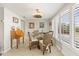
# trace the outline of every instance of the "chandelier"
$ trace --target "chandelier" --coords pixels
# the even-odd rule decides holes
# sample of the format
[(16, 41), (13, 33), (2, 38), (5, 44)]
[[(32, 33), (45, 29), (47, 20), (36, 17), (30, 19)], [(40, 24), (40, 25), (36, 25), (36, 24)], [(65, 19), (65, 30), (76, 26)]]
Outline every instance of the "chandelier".
[(37, 8), (33, 14), (33, 17), (36, 18), (42, 18), (42, 14), (40, 10), (38, 9)]

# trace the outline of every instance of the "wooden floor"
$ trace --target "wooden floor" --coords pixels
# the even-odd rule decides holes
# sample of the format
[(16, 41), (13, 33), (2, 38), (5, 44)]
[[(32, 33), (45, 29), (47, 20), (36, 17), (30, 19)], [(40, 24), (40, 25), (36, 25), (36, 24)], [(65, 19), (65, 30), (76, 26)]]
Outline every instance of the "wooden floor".
[[(43, 56), (42, 51), (36, 48), (35, 48), (31, 50), (28, 49), (30, 48), (26, 48), (22, 45), (20, 45), (20, 47), (18, 49), (14, 48), (7, 52), (2, 55), (5, 56)], [(47, 52), (46, 52), (44, 56), (63, 56), (63, 54), (55, 47), (57, 46), (52, 46), (52, 50), (51, 48), (52, 52), (51, 53)]]

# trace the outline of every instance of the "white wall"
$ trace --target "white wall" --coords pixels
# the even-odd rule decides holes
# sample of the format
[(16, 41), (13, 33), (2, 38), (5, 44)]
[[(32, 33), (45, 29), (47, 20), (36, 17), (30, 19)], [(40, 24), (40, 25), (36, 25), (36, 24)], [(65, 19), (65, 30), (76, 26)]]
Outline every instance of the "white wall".
[[(73, 5), (68, 5), (66, 6), (62, 9), (60, 11), (53, 19), (55, 21), (54, 28), (54, 37), (58, 40), (54, 40), (57, 42), (55, 43), (58, 49), (61, 50), (64, 55), (68, 56), (75, 55), (79, 55), (79, 50), (74, 47), (73, 45), (73, 41), (72, 40), (74, 40), (73, 35), (74, 37), (74, 32), (73, 34), (74, 29), (72, 28), (74, 23), (71, 23), (70, 28), (71, 32), (70, 30), (70, 38), (63, 37), (65, 38), (63, 39), (67, 39), (71, 40), (71, 42), (70, 44), (67, 43), (61, 40), (64, 38), (60, 35), (59, 37), (58, 32), (58, 23), (57, 22), (61, 20), (57, 17), (60, 16), (64, 13), (63, 12), (67, 10), (67, 9), (71, 9), (72, 6)], [(69, 11), (71, 12), (72, 10)], [(71, 14), (71, 16), (72, 16), (72, 15)], [(59, 41), (60, 41), (60, 42), (59, 43)]]
[(55, 44), (56, 44), (58, 49), (61, 50), (61, 45), (62, 47), (61, 42), (60, 38), (61, 40), (60, 33), (58, 33), (58, 26), (60, 26), (59, 19), (60, 18), (59, 15), (55, 15), (57, 16), (51, 21), (53, 22), (52, 29), (54, 32), (53, 33), (56, 40), (55, 39)]
[(0, 52), (3, 52), (3, 32), (4, 30), (3, 31), (4, 26), (3, 22), (4, 16), (4, 8), (2, 7), (0, 7)]
[[(48, 22), (49, 31), (53, 31), (52, 28), (52, 24), (53, 26), (52, 21), (53, 20), (49, 20), (46, 22)], [(51, 24), (50, 26), (49, 24), (50, 22)]]
[(3, 43), (4, 39), (3, 41), (4, 37), (4, 25), (2, 20), (0, 18), (0, 53), (4, 52), (3, 51)]
[[(34, 20), (26, 20), (25, 29), (26, 29), (25, 33), (26, 31), (26, 40), (28, 37), (28, 32), (33, 32), (35, 30), (39, 30), (39, 32), (42, 32), (42, 28), (39, 28), (39, 22), (44, 22), (45, 23), (44, 26), (45, 24), (43, 31), (44, 32), (48, 32), (49, 30), (48, 21), (46, 20), (36, 19), (32, 19)], [(34, 22), (35, 26), (35, 28), (33, 29), (29, 29), (29, 22)]]
[[(24, 19), (18, 15), (10, 10), (6, 8), (4, 8), (4, 52), (8, 51), (10, 48), (10, 31), (12, 26), (14, 26), (20, 28), (21, 28), (21, 26), (20, 19)], [(17, 17), (19, 19), (19, 23), (13, 23), (13, 18), (11, 17)]]
[(0, 19), (3, 20), (4, 18), (4, 8), (2, 7), (0, 7)]

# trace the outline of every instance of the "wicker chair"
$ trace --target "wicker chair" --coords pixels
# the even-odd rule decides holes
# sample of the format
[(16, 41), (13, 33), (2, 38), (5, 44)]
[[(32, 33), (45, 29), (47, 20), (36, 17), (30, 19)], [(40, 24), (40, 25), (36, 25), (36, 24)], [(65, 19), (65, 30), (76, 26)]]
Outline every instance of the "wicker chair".
[(37, 46), (38, 48), (38, 41), (32, 41), (32, 38), (30, 32), (28, 32), (29, 38), (29, 50), (30, 48), (30, 51), (33, 46)]
[[(49, 31), (48, 34), (50, 34), (51, 38), (54, 38), (53, 37), (53, 31)], [(53, 40), (51, 39), (51, 43), (53, 47)]]
[(46, 50), (47, 51), (48, 51), (48, 49), (51, 54), (51, 44), (52, 46), (51, 42), (51, 38), (50, 34), (44, 34), (43, 40), (39, 40), (39, 44), (40, 48), (43, 52), (43, 56)]

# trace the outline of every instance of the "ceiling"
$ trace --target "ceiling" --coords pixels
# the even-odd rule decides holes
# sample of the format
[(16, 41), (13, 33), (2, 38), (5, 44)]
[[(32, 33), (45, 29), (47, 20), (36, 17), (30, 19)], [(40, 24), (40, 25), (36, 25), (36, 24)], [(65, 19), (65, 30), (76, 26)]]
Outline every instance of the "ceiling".
[(32, 20), (30, 19), (34, 19), (33, 15), (32, 15), (35, 10), (36, 9), (40, 9), (43, 14), (43, 15), (41, 19), (43, 19), (47, 20), (53, 17), (65, 4), (63, 3), (3, 3), (5, 4), (0, 4), (3, 5), (5, 7), (9, 8), (9, 9), (18, 14), (26, 18), (27, 19)]

